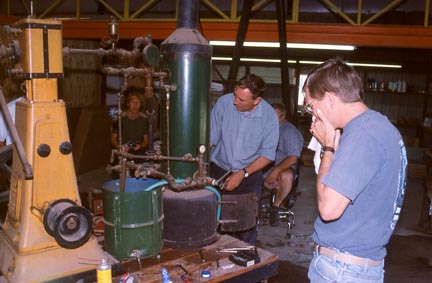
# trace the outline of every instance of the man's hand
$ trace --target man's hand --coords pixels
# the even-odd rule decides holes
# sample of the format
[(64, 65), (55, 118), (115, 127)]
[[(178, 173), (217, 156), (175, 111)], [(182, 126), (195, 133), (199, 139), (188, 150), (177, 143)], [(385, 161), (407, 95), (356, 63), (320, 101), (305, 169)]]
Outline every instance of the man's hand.
[(311, 124), (310, 131), (313, 136), (318, 140), (321, 145), (335, 147), (335, 144), (336, 130), (324, 114), (319, 108), (316, 112), (316, 118)]
[(226, 179), (225, 183), (224, 190), (228, 191), (232, 191), (238, 187), (244, 178), (244, 173), (242, 170), (238, 170), (240, 171), (234, 172)]
[(277, 187), (278, 183), (279, 170), (276, 169), (278, 168), (273, 168), (273, 169), (269, 174), (265, 180), (264, 182), (264, 186), (270, 189), (273, 189)]

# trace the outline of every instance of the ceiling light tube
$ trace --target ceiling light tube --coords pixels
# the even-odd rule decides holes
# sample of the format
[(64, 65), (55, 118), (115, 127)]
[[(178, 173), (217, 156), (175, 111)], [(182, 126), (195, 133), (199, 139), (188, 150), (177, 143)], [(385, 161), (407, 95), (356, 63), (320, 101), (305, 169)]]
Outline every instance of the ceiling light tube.
[[(279, 59), (272, 59), (254, 58), (240, 58), (240, 61), (247, 62), (266, 62), (275, 63), (279, 63), (282, 61)], [(232, 58), (230, 57), (212, 57), (212, 60), (215, 61), (232, 61)], [(295, 60), (288, 60), (288, 63), (297, 63), (297, 61)]]
[(357, 48), (356, 47), (351, 45), (342, 45), (322, 44), (313, 44), (295, 43), (287, 43), (287, 48), (309, 49), (313, 49), (332, 50), (338, 50), (353, 51)]
[[(353, 63), (347, 62), (348, 65), (364, 67), (368, 67), (387, 68), (402, 68), (402, 65), (390, 64), (380, 64), (358, 63)], [(247, 62), (262, 62), (277, 63), (281, 63), (280, 59), (272, 59), (252, 58), (240, 58), (240, 61)], [(214, 61), (232, 61), (232, 57), (212, 57), (213, 62)], [(316, 61), (300, 60), (299, 63), (302, 64), (315, 64), (317, 65), (323, 63), (323, 61)], [(288, 63), (294, 64), (298, 62), (295, 60), (288, 60)]]
[[(402, 65), (390, 64), (380, 64), (362, 63), (357, 63), (347, 62), (348, 65), (355, 66), (365, 67), (388, 68), (402, 68)], [(301, 64), (320, 64), (324, 62), (320, 61), (302, 61), (302, 60), (298, 62)]]
[(346, 63), (349, 65), (356, 66), (367, 67), (371, 67), (388, 68), (402, 68), (402, 65), (388, 64), (377, 64), (359, 63)]
[[(287, 48), (315, 49), (336, 50), (340, 50), (353, 51), (357, 47), (350, 45), (343, 45), (321, 44), (316, 44), (294, 43), (287, 43)], [(243, 43), (243, 47), (254, 47), (275, 48), (279, 48), (280, 44), (277, 42), (249, 42), (247, 41)], [(235, 41), (210, 41), (210, 45), (215, 46), (235, 46)]]

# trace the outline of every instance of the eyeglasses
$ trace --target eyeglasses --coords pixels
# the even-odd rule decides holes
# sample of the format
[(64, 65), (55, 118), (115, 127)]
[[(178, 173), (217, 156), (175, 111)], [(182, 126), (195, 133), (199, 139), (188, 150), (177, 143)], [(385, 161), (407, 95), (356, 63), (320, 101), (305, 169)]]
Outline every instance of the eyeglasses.
[(313, 109), (312, 104), (313, 104), (315, 100), (311, 100), (313, 101), (311, 102), (306, 105), (304, 105), (304, 108), (305, 112), (311, 115), (315, 115), (313, 113)]

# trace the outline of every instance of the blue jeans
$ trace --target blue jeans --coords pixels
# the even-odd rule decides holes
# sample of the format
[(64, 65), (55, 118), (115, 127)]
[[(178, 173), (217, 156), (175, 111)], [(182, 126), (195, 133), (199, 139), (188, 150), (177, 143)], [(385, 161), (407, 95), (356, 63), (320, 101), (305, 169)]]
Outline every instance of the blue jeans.
[(374, 266), (368, 267), (353, 265), (338, 261), (320, 254), (314, 251), (314, 255), (309, 267), (308, 273), (308, 277), (311, 283), (333, 282), (350, 283), (382, 283), (384, 280), (384, 263), (379, 266)]

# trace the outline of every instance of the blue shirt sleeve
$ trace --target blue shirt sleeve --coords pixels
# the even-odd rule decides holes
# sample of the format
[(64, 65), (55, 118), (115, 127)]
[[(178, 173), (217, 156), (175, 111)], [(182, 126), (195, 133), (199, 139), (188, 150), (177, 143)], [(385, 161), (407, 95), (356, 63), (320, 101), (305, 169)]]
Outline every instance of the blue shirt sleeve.
[(276, 115), (276, 113), (273, 117), (273, 115), (269, 115), (267, 126), (263, 128), (264, 132), (264, 138), (261, 149), (260, 150), (259, 155), (264, 157), (272, 161), (274, 161), (276, 156), (276, 150), (279, 137), (279, 128), (278, 119)]

